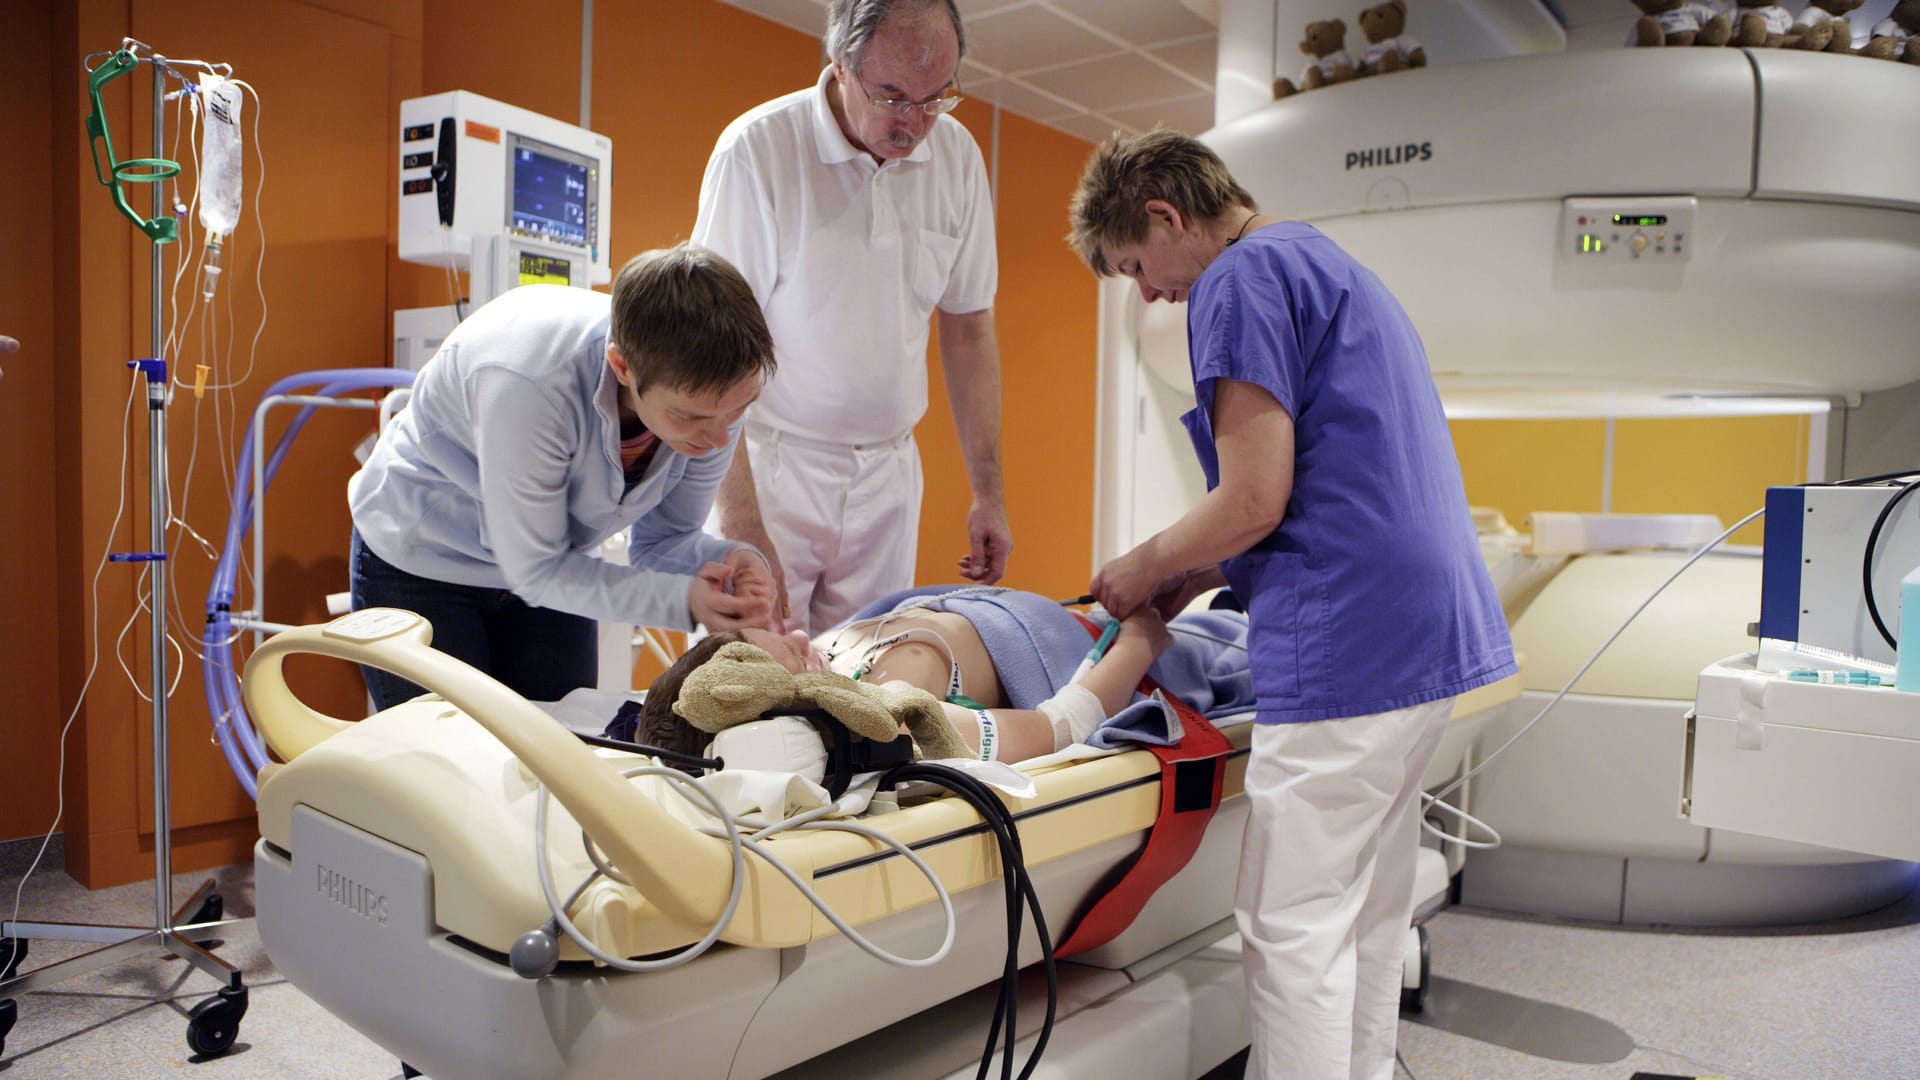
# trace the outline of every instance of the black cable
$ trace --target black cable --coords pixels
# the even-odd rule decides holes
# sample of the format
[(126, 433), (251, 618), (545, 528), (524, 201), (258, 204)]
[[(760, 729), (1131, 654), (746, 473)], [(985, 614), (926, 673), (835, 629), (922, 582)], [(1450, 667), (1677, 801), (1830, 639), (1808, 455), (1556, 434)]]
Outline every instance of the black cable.
[(1002, 973), (1000, 990), (978, 1076), (985, 1080), (1004, 1025), (1006, 1040), (1002, 1048), (1002, 1077), (1011, 1077), (1014, 1045), (1017, 1040), (1018, 958), (1023, 909), (1031, 911), (1047, 983), (1047, 1011), (1032, 1052), (1018, 1077), (1027, 1080), (1036, 1068), (1048, 1042), (1057, 1011), (1058, 981), (1051, 940), (1039, 901), (1026, 870), (1016, 820), (992, 789), (972, 776), (949, 767), (916, 762), (893, 769), (881, 780), (884, 788), (909, 780), (922, 780), (948, 789), (977, 810), (995, 837), (1001, 855), (1003, 884), (1007, 897), (1008, 949)]
[(1805, 486), (1856, 486), (1865, 485), (1920, 476), (1920, 469), (1911, 469), (1902, 471), (1863, 477), (1845, 479), (1828, 484), (1810, 483)]
[(1862, 586), (1867, 610), (1875, 627), (1890, 648), (1898, 649), (1897, 639), (1888, 629), (1880, 614), (1874, 594), (1872, 578), (1872, 563), (1881, 531), (1900, 501), (1920, 486), (1920, 480), (1915, 480), (1906, 484), (1888, 500), (1877, 516), (1865, 542), (1862, 565)]
[(716, 771), (724, 768), (724, 760), (719, 758), (706, 758), (658, 747), (579, 732), (573, 732), (581, 741), (594, 746), (639, 753), (643, 755), (657, 757), (666, 762), (707, 771)]

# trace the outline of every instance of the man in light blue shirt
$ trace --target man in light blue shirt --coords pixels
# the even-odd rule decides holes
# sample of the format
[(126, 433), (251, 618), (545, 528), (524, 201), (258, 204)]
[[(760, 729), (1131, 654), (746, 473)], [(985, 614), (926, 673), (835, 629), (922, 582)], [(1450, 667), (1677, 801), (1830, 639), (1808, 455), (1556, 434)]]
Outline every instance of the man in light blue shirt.
[[(680, 630), (767, 625), (775, 592), (765, 558), (750, 545), (707, 536), (700, 530), (732, 457), (743, 415), (775, 368), (771, 338), (748, 284), (729, 263), (706, 249), (683, 245), (638, 256), (621, 269), (609, 294), (555, 286), (516, 288), (478, 309), (456, 328), (416, 381), (408, 408), (389, 426), (349, 489), (354, 526), (351, 565), (353, 607), (391, 606), (419, 612), (433, 625), (433, 646), (467, 661), (532, 700), (554, 700), (596, 681), (595, 619)], [(366, 670), (376, 709), (416, 696), (420, 689), (390, 673)], [(602, 541), (631, 525), (628, 566), (597, 558)]]

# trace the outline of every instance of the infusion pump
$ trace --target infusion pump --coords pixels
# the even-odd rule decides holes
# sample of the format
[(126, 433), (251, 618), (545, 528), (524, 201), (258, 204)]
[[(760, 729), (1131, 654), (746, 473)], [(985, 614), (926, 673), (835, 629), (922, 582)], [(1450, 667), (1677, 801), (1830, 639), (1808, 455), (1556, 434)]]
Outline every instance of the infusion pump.
[(395, 311), (393, 365), (418, 370), (467, 311), (510, 289), (524, 284), (557, 284), (584, 288), (610, 282), (611, 142), (606, 136), (467, 91), (455, 91), (402, 101), (400, 117), (400, 171), (398, 181), (398, 254), (403, 261), (467, 272), (465, 294), (437, 307)]

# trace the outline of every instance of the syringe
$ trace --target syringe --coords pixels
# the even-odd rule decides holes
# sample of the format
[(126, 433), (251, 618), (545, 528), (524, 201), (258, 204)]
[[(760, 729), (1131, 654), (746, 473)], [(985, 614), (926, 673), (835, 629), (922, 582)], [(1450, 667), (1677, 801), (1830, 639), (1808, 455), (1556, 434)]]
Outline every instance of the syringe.
[(1108, 622), (1096, 641), (1074, 672), (1070, 682), (1079, 684), (1102, 657), (1116, 636), (1121, 626), (1121, 621), (1116, 619)]
[(1880, 675), (1870, 672), (1803, 669), (1785, 672), (1785, 677), (1793, 681), (1828, 684), (1863, 686), (1880, 686), (1888, 684)]

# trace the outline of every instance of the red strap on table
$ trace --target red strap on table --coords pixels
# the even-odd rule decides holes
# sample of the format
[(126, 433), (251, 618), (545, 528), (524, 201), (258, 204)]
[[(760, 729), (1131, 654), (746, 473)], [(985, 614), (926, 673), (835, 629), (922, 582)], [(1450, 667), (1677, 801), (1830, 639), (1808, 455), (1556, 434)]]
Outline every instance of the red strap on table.
[[(1128, 928), (1156, 891), (1191, 860), (1221, 799), (1230, 741), (1201, 715), (1149, 677), (1141, 679), (1142, 692), (1158, 691), (1177, 713), (1183, 728), (1183, 737), (1175, 746), (1144, 746), (1161, 761), (1161, 806), (1144, 848), (1105, 894), (1097, 899), (1055, 949), (1055, 956), (1062, 958), (1105, 944)], [(1080, 620), (1093, 632), (1093, 625), (1082, 615)]]

